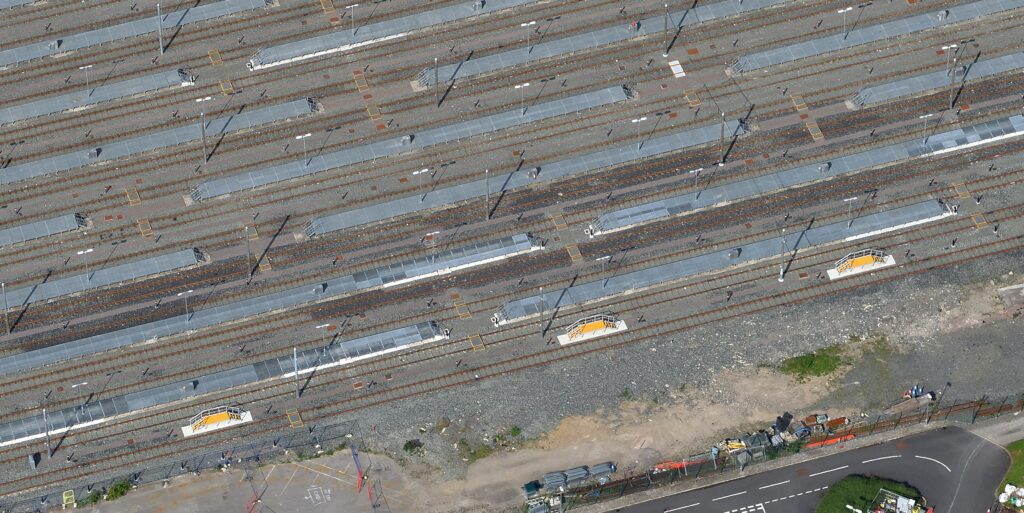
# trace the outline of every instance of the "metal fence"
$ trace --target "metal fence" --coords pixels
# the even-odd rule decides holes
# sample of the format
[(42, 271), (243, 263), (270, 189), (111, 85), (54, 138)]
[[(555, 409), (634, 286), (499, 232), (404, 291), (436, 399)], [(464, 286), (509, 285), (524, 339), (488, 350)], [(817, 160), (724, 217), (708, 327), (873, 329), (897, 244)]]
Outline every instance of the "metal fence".
[(265, 481), (259, 466), (263, 460), (289, 452), (296, 454), (300, 459), (317, 456), (318, 451), (329, 451), (342, 445), (358, 444), (357, 439), (352, 436), (358, 430), (358, 421), (354, 420), (335, 424), (309, 425), (275, 436), (239, 444), (227, 442), (219, 449), (183, 458), (179, 461), (151, 467), (85, 484), (80, 483), (63, 490), (50, 490), (48, 494), (19, 500), (15, 502), (0, 501), (0, 513), (41, 513), (51, 508), (60, 508), (69, 490), (74, 490), (74, 499), (80, 502), (97, 490), (102, 494), (117, 482), (127, 480), (134, 486), (167, 481), (174, 477), (191, 473), (197, 475), (203, 472), (217, 470), (226, 467), (242, 468), (246, 473), (246, 478), (255, 492)]
[[(734, 455), (721, 452), (716, 459), (707, 452), (690, 456), (680, 461), (679, 468), (659, 472), (651, 470), (634, 474), (628, 467), (623, 478), (603, 484), (591, 484), (568, 490), (562, 497), (562, 511), (593, 504), (685, 480), (692, 480), (704, 476), (729, 473), (790, 453), (796, 452), (797, 448), (784, 446), (779, 448), (764, 448), (753, 453), (751, 461), (741, 464)], [(831, 442), (855, 437), (870, 436), (910, 425), (940, 421), (950, 421), (972, 424), (979, 420), (1024, 410), (1024, 393), (995, 400), (986, 397), (968, 402), (955, 401), (949, 406), (942, 407), (937, 403), (910, 412), (888, 415), (881, 415), (850, 424), (832, 433), (814, 436), (804, 441), (803, 445), (818, 444), (813, 451)]]

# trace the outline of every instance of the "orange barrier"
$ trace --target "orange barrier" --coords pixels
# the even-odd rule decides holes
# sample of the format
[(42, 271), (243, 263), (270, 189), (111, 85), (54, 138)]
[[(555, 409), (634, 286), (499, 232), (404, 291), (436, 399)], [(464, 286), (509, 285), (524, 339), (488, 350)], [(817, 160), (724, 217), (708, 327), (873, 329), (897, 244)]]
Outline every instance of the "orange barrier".
[(813, 448), (826, 446), (844, 442), (855, 438), (857, 435), (851, 434), (827, 438), (823, 440), (814, 442), (807, 443), (803, 448)]

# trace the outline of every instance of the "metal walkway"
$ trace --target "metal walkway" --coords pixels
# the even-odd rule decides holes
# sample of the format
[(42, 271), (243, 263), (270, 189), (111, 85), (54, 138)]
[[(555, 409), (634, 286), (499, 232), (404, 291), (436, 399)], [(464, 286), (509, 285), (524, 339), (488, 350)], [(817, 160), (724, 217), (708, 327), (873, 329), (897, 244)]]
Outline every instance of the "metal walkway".
[[(11, 166), (0, 170), (0, 184), (11, 183), (124, 157), (135, 154), (185, 143), (202, 138), (202, 129), (199, 125), (199, 120), (195, 119), (193, 123), (180, 127), (113, 142), (99, 148), (74, 152)], [(287, 103), (238, 113), (225, 117), (206, 120), (206, 137), (215, 137), (231, 132), (279, 121), (313, 112), (316, 106), (308, 98)]]
[[(489, 192), (497, 196), (514, 189), (582, 174), (644, 158), (652, 157), (716, 141), (721, 136), (721, 124), (698, 127), (644, 140), (638, 149), (638, 143), (630, 143), (530, 168), (525, 168), (511, 173), (493, 174), (489, 178), (429, 191), (425, 193), (350, 210), (313, 219), (310, 225), (314, 227), (311, 235), (320, 235), (334, 231), (376, 222), (406, 214), (455, 204), (461, 201), (483, 197)], [(730, 138), (746, 132), (738, 121), (727, 121), (725, 137)]]
[(297, 359), (293, 354), (192, 378), (61, 409), (48, 411), (45, 425), (42, 414), (0, 424), (0, 446), (43, 436), (48, 432), (51, 436), (73, 427), (101, 422), (115, 416), (176, 401), (183, 400), (268, 379), (294, 376), (294, 369), (297, 364), (300, 374), (319, 368), (343, 364), (445, 338), (444, 330), (435, 322), (429, 321), (330, 345), (324, 348), (306, 349), (297, 353)]
[(858, 107), (874, 105), (897, 98), (940, 90), (949, 87), (952, 81), (954, 86), (965, 83), (969, 79), (979, 79), (1024, 68), (1024, 52), (972, 62), (973, 58), (969, 56), (963, 57), (953, 71), (956, 75), (952, 78), (948, 70), (927, 73), (899, 80), (861, 89), (850, 102)]
[(248, 66), (252, 71), (296, 62), (402, 37), (413, 31), (481, 15), (493, 13), (518, 6), (536, 3), (538, 0), (487, 0), (480, 5), (476, 2), (464, 2), (459, 4), (372, 24), (360, 26), (357, 22), (354, 35), (351, 29), (342, 27), (329, 34), (301, 40), (259, 50), (249, 61)]
[(427, 147), (510, 128), (554, 117), (624, 101), (631, 96), (622, 86), (608, 88), (567, 97), (528, 107), (524, 116), (519, 108), (436, 128), (428, 129), (402, 137), (378, 141), (296, 161), (200, 183), (191, 192), (193, 200), (200, 201), (333, 169), (408, 152)]
[[(75, 50), (150, 33), (156, 33), (158, 20), (154, 11), (151, 16), (142, 19), (58, 38), (48, 41), (29, 44), (21, 47), (0, 51), (0, 66), (6, 66), (20, 62)], [(162, 13), (159, 23), (163, 30), (170, 30), (188, 24), (265, 7), (265, 0), (221, 0), (216, 2), (169, 13)]]
[(320, 283), (303, 285), (263, 295), (199, 310), (194, 310), (160, 320), (0, 358), (0, 374), (10, 374), (133, 344), (284, 309), (325, 299), (386, 286), (487, 263), (498, 259), (531, 250), (534, 243), (525, 235), (516, 235), (495, 241), (440, 252), (431, 259), (426, 257), (327, 280)]
[(870, 43), (976, 19), (985, 16), (1024, 7), (1024, 0), (984, 0), (956, 6), (945, 9), (852, 30), (846, 33), (839, 33), (744, 56), (729, 66), (730, 73), (742, 73), (767, 67)]
[(194, 266), (202, 261), (202, 254), (197, 249), (187, 249), (176, 252), (109, 267), (89, 269), (87, 273), (43, 282), (33, 286), (7, 291), (8, 304), (13, 307), (50, 299), (153, 275)]
[(497, 324), (504, 324), (559, 309), (582, 305), (627, 292), (635, 291), (703, 273), (715, 272), (734, 266), (772, 258), (781, 259), (783, 243), (786, 248), (787, 258), (793, 258), (799, 249), (826, 244), (854, 240), (953, 215), (944, 204), (932, 200), (860, 217), (852, 221), (843, 220), (832, 224), (810, 228), (787, 235), (765, 239), (733, 248), (707, 253), (666, 264), (626, 273), (550, 292), (505, 303), (492, 319)]
[[(439, 80), (443, 83), (534, 61), (558, 56), (642, 37), (664, 34), (664, 15), (641, 20), (635, 29), (622, 20), (615, 26), (577, 35), (505, 51), (439, 67), (437, 71)], [(684, 27), (790, 2), (791, 0), (748, 0), (741, 2), (726, 0), (669, 13), (669, 27), (672, 33)], [(434, 82), (434, 67), (423, 69), (417, 79), (422, 86), (432, 86)]]
[(169, 87), (194, 85), (193, 77), (180, 69), (131, 79), (107, 85), (97, 85), (98, 81), (92, 83), (93, 87), (77, 92), (43, 99), (23, 104), (0, 108), (0, 125), (80, 108), (116, 99), (135, 95)]
[(929, 156), (939, 152), (955, 151), (969, 145), (974, 146), (1024, 134), (1024, 116), (1017, 115), (1007, 118), (1002, 118), (930, 136), (927, 143), (917, 137), (912, 140), (842, 156), (823, 161), (695, 191), (602, 214), (589, 226), (593, 235), (611, 232), (689, 212), (694, 210), (775, 192), (846, 174), (855, 173), (909, 159)]
[(82, 227), (86, 226), (86, 218), (80, 214), (76, 213), (38, 221), (0, 230), (0, 246), (10, 245), (56, 234), (77, 230)]

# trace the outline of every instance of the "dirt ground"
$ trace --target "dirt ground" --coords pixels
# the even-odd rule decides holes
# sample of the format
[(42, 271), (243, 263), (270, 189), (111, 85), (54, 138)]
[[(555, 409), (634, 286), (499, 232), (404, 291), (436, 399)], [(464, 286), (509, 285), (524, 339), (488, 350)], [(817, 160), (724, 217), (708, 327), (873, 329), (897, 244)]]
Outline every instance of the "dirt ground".
[[(744, 365), (714, 373), (704, 387), (664, 384), (664, 393), (620, 396), (617, 408), (596, 410), (590, 415), (565, 417), (549, 432), (471, 463), (464, 479), (441, 480), (439, 471), (415, 457), (400, 462), (379, 454), (365, 455), (372, 461), (369, 477), (392, 513), (471, 513), (521, 511), (522, 495), (518, 486), (559, 468), (615, 461), (621, 472), (642, 471), (657, 462), (706, 451), (718, 439), (765, 427), (786, 410), (800, 417), (824, 408), (831, 416), (856, 416), (865, 403), (854, 397), (868, 381), (885, 382), (870, 376), (883, 373), (893, 382), (885, 385), (897, 391), (891, 367), (904, 365), (906, 360), (925, 362), (936, 345), (960, 347), (959, 337), (984, 338), (995, 331), (1019, 335), (1022, 304), (1005, 305), (998, 289), (1021, 281), (1019, 276), (1005, 275), (999, 280), (959, 289), (955, 297), (938, 293), (926, 304), (937, 305), (933, 315), (914, 315), (889, 327), (881, 315), (878, 331), (851, 337), (843, 350), (848, 364), (832, 375), (798, 382), (772, 368)], [(267, 472), (265, 501), (252, 511), (289, 511), (300, 513), (325, 511), (374, 512), (367, 500), (365, 487), (360, 495), (355, 492), (350, 457), (338, 455), (303, 462), (275, 464)], [(116, 503), (102, 505), (100, 511), (149, 511), (144, 505), (161, 504), (161, 512), (178, 513), (224, 510), (216, 506), (245, 503), (252, 495), (252, 487), (241, 478), (238, 470), (221, 475), (176, 478), (170, 488), (144, 487)], [(964, 372), (974, 376), (979, 371), (972, 367)]]
[[(769, 368), (724, 371), (714, 377), (708, 389), (689, 389), (669, 392), (672, 404), (656, 404), (650, 401), (626, 400), (615, 412), (598, 412), (593, 416), (565, 418), (552, 432), (516, 451), (497, 453), (473, 463), (468, 472), (469, 479), (429, 484), (424, 489), (421, 512), (490, 511), (503, 507), (514, 508), (523, 501), (518, 486), (555, 469), (552, 462), (571, 462), (590, 465), (610, 460), (617, 462), (621, 471), (642, 471), (652, 464), (679, 456), (701, 452), (726, 434), (738, 434), (747, 430), (766, 427), (768, 422), (788, 409), (800, 411), (816, 402), (828, 392), (832, 378), (816, 378), (801, 384)], [(419, 479), (407, 484), (415, 487)], [(831, 412), (842, 416), (847, 412)]]

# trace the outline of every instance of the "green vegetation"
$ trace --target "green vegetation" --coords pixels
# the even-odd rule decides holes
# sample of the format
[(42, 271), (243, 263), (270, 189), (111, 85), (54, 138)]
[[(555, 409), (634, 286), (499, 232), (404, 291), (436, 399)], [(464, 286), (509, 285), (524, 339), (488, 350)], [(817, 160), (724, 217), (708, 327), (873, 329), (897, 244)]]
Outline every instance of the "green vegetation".
[(112, 501), (124, 496), (132, 489), (131, 481), (127, 479), (123, 479), (116, 482), (108, 489), (106, 500), (108, 501)]
[(836, 346), (821, 349), (815, 352), (790, 358), (783, 361), (780, 367), (781, 372), (795, 377), (798, 381), (803, 382), (810, 377), (824, 376), (830, 374), (836, 370), (843, 364), (842, 349)]
[(1020, 486), (1024, 485), (1024, 439), (1010, 443), (1007, 447), (1007, 451), (1011, 454), (1011, 465), (1003, 482), (997, 490), (1002, 491), (1007, 483), (1012, 484), (1016, 486)]
[(634, 392), (628, 388), (624, 388), (622, 392), (619, 394), (619, 398), (625, 401), (631, 401), (636, 399)]
[(98, 503), (102, 498), (102, 494), (97, 490), (95, 490), (90, 493), (81, 499), (76, 501), (78, 505), (82, 506), (86, 506)]
[(768, 447), (766, 450), (767, 459), (774, 459), (779, 457), (783, 457), (799, 453), (807, 441), (802, 440), (791, 443), (786, 443), (778, 447)]
[(328, 456), (332, 456), (336, 451), (339, 451), (344, 449), (347, 448), (347, 442), (342, 442), (342, 443), (334, 447), (327, 450), (326, 450), (324, 454)]
[(520, 427), (516, 425), (512, 425), (509, 429), (507, 433), (508, 436), (514, 438), (519, 437), (522, 433), (522, 431)]
[(480, 445), (474, 446), (468, 442), (465, 438), (461, 438), (456, 444), (460, 457), (470, 463), (488, 456), (494, 452), (494, 448), (488, 445)]
[(841, 480), (830, 487), (815, 511), (817, 513), (829, 513), (847, 511), (846, 505), (850, 505), (861, 510), (868, 511), (871, 502), (882, 488), (915, 500), (920, 499), (921, 495), (919, 491), (908, 484), (872, 476), (852, 475)]
[(417, 455), (422, 453), (423, 443), (419, 439), (407, 440), (403, 446), (403, 451), (410, 455)]

